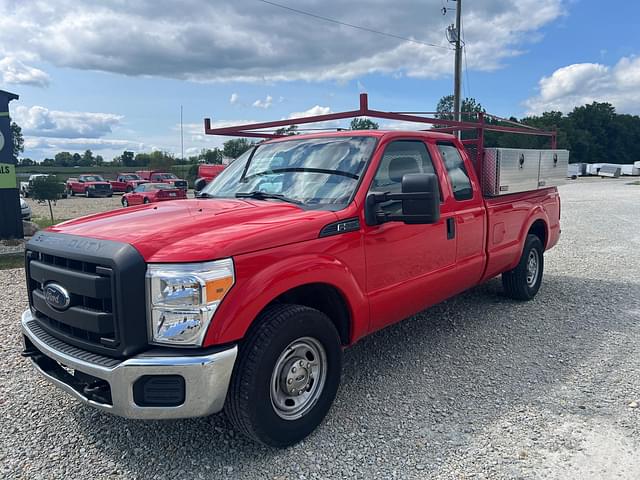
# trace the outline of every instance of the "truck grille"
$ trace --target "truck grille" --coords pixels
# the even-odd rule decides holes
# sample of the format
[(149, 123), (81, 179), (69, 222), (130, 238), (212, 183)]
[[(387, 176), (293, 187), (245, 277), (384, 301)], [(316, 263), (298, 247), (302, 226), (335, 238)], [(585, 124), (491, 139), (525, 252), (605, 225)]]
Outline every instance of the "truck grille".
[[(26, 273), (30, 307), (37, 322), (49, 334), (67, 343), (91, 352), (118, 358), (142, 351), (147, 345), (144, 279), (146, 265), (138, 252), (128, 244), (39, 231), (27, 245), (26, 256)], [(65, 304), (61, 305), (50, 297), (52, 289), (56, 292), (64, 291)]]
[[(30, 252), (29, 273), (29, 288), (32, 305), (36, 311), (36, 316), (42, 325), (57, 332), (92, 344), (112, 347), (118, 344), (117, 328), (114, 320), (112, 290), (112, 272), (111, 268), (89, 262), (80, 261), (39, 252)], [(69, 307), (63, 311), (54, 308), (46, 302), (44, 289), (48, 283), (60, 284), (67, 290), (71, 298)]]

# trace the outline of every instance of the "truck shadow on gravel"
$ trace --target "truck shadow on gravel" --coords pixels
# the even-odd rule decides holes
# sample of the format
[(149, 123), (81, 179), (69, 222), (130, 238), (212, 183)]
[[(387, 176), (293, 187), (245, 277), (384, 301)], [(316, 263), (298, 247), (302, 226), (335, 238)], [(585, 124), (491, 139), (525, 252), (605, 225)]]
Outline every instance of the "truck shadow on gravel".
[[(500, 281), (494, 280), (364, 339), (346, 352), (342, 384), (335, 404), (324, 424), (307, 440), (282, 452), (256, 445), (235, 432), (221, 414), (207, 418), (165, 422), (127, 421), (75, 404), (71, 412), (79, 434), (122, 470), (147, 478), (154, 473), (188, 472), (188, 477), (209, 476), (215, 473), (234, 477), (258, 472), (268, 476), (304, 473), (310, 463), (323, 477), (332, 474), (349, 475), (344, 465), (351, 465), (354, 473), (368, 471), (373, 475), (383, 461), (385, 469), (396, 468), (401, 472), (407, 468), (407, 459), (417, 458), (425, 470), (419, 473), (427, 476), (445, 457), (470, 444), (484, 428), (508, 410), (537, 403), (552, 402), (545, 394), (564, 382), (612, 334), (624, 334), (639, 329), (639, 285), (601, 281), (548, 274), (537, 297), (533, 302), (519, 303), (504, 297)], [(299, 464), (296, 460), (309, 451), (313, 452), (313, 457)], [(579, 405), (562, 407), (577, 410)]]

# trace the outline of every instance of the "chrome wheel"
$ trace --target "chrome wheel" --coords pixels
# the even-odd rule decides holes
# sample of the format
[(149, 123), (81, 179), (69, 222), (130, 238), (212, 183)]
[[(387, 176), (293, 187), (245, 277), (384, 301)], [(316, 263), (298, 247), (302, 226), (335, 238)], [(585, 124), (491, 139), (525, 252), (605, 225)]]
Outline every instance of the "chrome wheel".
[(322, 393), (327, 373), (327, 356), (324, 348), (318, 340), (310, 337), (302, 337), (290, 343), (281, 354), (276, 362), (271, 378), (270, 389), (270, 396), (272, 405), (278, 416), (286, 420), (295, 420), (301, 418), (315, 405)]
[(539, 256), (538, 252), (535, 248), (530, 251), (527, 259), (526, 270), (526, 280), (529, 287), (535, 285), (538, 279), (539, 271)]

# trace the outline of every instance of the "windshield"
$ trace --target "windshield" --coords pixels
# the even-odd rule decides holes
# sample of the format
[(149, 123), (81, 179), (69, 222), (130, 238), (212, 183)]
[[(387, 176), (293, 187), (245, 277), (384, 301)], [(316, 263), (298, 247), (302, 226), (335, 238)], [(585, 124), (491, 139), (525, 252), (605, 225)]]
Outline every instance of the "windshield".
[(205, 197), (232, 198), (239, 194), (247, 194), (256, 192), (279, 195), (301, 203), (311, 208), (342, 209), (348, 204), (376, 144), (375, 137), (356, 136), (352, 137), (329, 137), (284, 141), (260, 145), (253, 150), (242, 155), (201, 191)]
[(171, 173), (161, 173), (163, 174), (159, 174), (155, 175), (156, 178), (167, 179), (174, 179), (178, 178), (175, 174)]
[(138, 175), (132, 174), (128, 175), (124, 175), (121, 177), (123, 181), (141, 180), (141, 179)]
[(86, 176), (81, 176), (80, 179), (86, 182), (104, 182), (104, 178), (98, 175), (88, 175)]

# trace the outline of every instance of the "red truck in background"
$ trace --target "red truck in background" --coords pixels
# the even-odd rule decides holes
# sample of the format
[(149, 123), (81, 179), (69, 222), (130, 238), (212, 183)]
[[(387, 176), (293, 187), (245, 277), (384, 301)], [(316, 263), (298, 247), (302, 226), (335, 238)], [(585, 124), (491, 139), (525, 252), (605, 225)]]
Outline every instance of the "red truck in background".
[(137, 174), (127, 173), (122, 173), (117, 176), (116, 181), (110, 181), (112, 188), (113, 192), (123, 192), (127, 193), (132, 191), (141, 184), (148, 183), (149, 181), (144, 179)]
[[(203, 416), (224, 410), (238, 430), (264, 444), (282, 448), (302, 440), (320, 424), (334, 401), (341, 378), (342, 350), (365, 336), (501, 274), (506, 296), (529, 301), (539, 292), (544, 270), (544, 252), (557, 244), (560, 234), (560, 199), (555, 184), (566, 175), (567, 151), (487, 149), (473, 158), (456, 136), (430, 131), (346, 131), (269, 139), (243, 154), (202, 191), (198, 199), (165, 202), (76, 219), (40, 232), (26, 244), (26, 270), (30, 308), (21, 316), (25, 353), (47, 379), (85, 404), (128, 418), (161, 419)], [(206, 133), (243, 136), (257, 124), (231, 130), (205, 128)], [(373, 117), (383, 115), (363, 108), (357, 114)]]
[(146, 170), (142, 170), (135, 173), (141, 177), (141, 178), (150, 182), (157, 183), (165, 183), (170, 184), (176, 187), (184, 190), (188, 190), (188, 181), (181, 179), (172, 173), (158, 171)]
[(197, 178), (194, 185), (196, 191), (199, 192), (208, 184), (220, 174), (227, 166), (223, 164), (201, 164), (198, 168)]
[(66, 183), (67, 190), (69, 195), (73, 196), (77, 194), (86, 196), (87, 197), (112, 197), (113, 191), (110, 183), (103, 178), (102, 176), (94, 174), (84, 174), (79, 176), (76, 178), (69, 178)]

